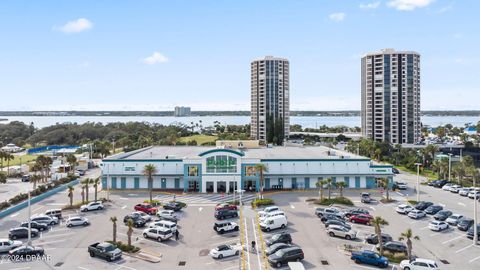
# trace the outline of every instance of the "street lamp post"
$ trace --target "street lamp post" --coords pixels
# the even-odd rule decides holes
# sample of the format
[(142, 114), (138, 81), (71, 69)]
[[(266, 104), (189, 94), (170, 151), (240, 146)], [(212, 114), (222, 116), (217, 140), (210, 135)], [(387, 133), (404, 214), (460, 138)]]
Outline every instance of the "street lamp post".
[[(478, 241), (478, 233), (477, 214), (477, 193), (475, 193), (473, 205), (474, 205), (473, 209), (474, 213), (474, 220), (473, 227), (474, 225), (473, 238), (473, 244), (476, 245), (477, 245)], [(473, 178), (473, 186), (476, 187), (476, 176), (474, 173)]]
[(420, 188), (419, 173), (419, 169), (422, 164), (420, 163), (415, 163), (415, 164), (417, 167), (417, 181), (416, 186), (417, 190), (416, 192), (417, 197), (416, 199), (418, 203), (420, 200)]
[(448, 172), (448, 181), (451, 182), (451, 159), (452, 155), (451, 153), (447, 154), (449, 155), (449, 165), (448, 169), (449, 167)]
[(28, 196), (28, 239), (27, 246), (30, 246), (31, 244), (31, 199), (30, 201), (31, 197), (30, 190), (27, 190)]

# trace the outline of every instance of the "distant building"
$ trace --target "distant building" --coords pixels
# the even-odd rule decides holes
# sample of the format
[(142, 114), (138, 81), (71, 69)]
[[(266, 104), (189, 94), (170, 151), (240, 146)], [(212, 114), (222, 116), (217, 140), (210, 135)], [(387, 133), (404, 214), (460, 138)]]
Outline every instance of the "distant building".
[(181, 117), (190, 116), (191, 114), (191, 109), (190, 107), (176, 106), (174, 112), (174, 116), (177, 117)]
[(254, 140), (281, 145), (283, 141), (289, 134), (290, 127), (289, 92), (289, 63), (287, 59), (267, 56), (261, 59), (255, 60), (251, 63), (251, 136)]
[(421, 134), (420, 109), (420, 55), (412, 51), (396, 51), (393, 49), (385, 49), (378, 52), (370, 53), (366, 54), (361, 60), (361, 109), (362, 131), (363, 136), (378, 141), (387, 141), (394, 144), (413, 143), (419, 141)]
[(477, 130), (476, 127), (471, 126), (466, 128), (465, 128), (463, 132), (464, 134), (471, 135), (475, 135), (477, 134)]

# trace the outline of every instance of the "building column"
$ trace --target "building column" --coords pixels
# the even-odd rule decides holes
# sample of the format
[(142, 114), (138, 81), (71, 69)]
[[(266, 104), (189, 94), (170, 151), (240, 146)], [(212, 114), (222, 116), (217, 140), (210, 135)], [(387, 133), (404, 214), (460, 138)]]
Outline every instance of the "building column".
[(213, 183), (213, 193), (217, 193), (217, 181), (214, 180)]

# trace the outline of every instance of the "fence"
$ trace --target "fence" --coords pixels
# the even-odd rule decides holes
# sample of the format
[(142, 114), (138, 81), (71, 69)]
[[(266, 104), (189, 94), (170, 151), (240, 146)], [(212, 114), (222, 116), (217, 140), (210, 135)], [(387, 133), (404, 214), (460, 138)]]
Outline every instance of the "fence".
[(79, 147), (74, 145), (62, 146), (54, 145), (52, 146), (47, 146), (39, 147), (35, 148), (27, 149), (27, 154), (32, 154), (44, 152), (49, 151), (56, 151), (62, 149), (78, 149)]
[[(30, 199), (31, 205), (40, 201), (61, 191), (66, 190), (69, 185), (74, 185), (78, 184), (80, 180), (76, 178), (76, 180), (70, 182), (57, 187), (37, 196), (34, 197)], [(6, 209), (2, 211), (0, 211), (0, 218), (3, 218), (9, 216), (9, 215), (18, 211), (28, 206), (28, 200), (27, 200), (18, 204)]]

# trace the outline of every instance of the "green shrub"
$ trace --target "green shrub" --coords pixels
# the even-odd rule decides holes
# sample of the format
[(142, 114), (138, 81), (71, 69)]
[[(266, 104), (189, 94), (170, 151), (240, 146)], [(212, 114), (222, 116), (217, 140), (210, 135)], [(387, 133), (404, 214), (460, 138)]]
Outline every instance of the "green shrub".
[(332, 199), (325, 198), (321, 200), (315, 200), (314, 202), (315, 204), (324, 205), (340, 204), (344, 205), (353, 206), (354, 204), (351, 200), (345, 197), (336, 197), (334, 198), (330, 198)]
[(11, 204), (6, 201), (1, 203), (0, 204), (0, 210), (6, 209), (7, 208), (11, 206)]
[(173, 201), (170, 201), (170, 203), (176, 202), (177, 203), (183, 208), (187, 207), (187, 204), (183, 202), (175, 200), (176, 201), (171, 200)]
[(263, 199), (254, 199), (251, 203), (252, 207), (256, 207), (263, 206), (273, 205), (274, 204), (274, 200), (273, 199), (265, 198)]
[(120, 241), (115, 242), (111, 241), (105, 241), (112, 244), (116, 246), (121, 250), (124, 252), (131, 253), (135, 253), (141, 250), (140, 249), (140, 248), (133, 245), (129, 246), (128, 245), (127, 243), (124, 243)]
[(149, 203), (153, 205), (154, 206), (160, 206), (161, 204), (162, 203), (158, 200), (156, 200), (152, 199), (151, 202), (148, 198), (147, 200), (142, 201), (145, 203)]
[(407, 255), (403, 253), (393, 253), (389, 251), (384, 251), (384, 256), (387, 257), (390, 263), (399, 263), (403, 260), (405, 260), (407, 259)]
[(412, 205), (416, 205), (418, 202), (415, 200), (408, 200), (407, 202)]
[(232, 205), (239, 205), (240, 204), (239, 200), (234, 200), (236, 201), (228, 201), (225, 203)]

